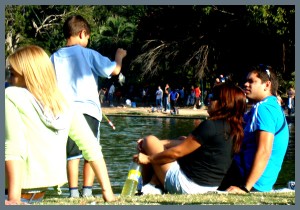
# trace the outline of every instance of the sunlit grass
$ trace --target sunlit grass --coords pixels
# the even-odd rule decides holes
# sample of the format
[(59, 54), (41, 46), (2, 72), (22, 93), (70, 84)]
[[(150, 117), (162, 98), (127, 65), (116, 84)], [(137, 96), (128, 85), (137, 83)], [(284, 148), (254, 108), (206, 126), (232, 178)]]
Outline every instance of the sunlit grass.
[[(127, 197), (118, 197), (117, 201), (110, 203), (105, 203), (102, 197), (88, 198), (83, 198), (71, 199), (64, 196), (57, 195), (55, 191), (49, 189), (42, 203), (36, 205), (295, 205), (295, 192), (258, 193), (242, 194), (222, 194), (212, 193), (193, 195), (172, 195), (168, 194), (160, 195), (150, 195)], [(295, 180), (295, 161), (289, 160), (285, 160), (275, 186), (276, 189), (281, 188), (285, 188), (288, 181), (291, 180)], [(102, 191), (94, 191), (99, 195)]]
[(58, 196), (53, 196), (45, 197), (44, 201), (38, 205), (295, 205), (295, 192), (283, 192), (281, 193), (261, 193), (239, 194), (224, 194), (212, 193), (192, 195), (172, 195), (168, 194), (160, 195), (148, 195), (128, 197), (118, 197), (117, 201), (110, 203), (105, 203), (101, 197), (93, 198), (79, 198), (75, 199), (65, 198), (61, 198)]

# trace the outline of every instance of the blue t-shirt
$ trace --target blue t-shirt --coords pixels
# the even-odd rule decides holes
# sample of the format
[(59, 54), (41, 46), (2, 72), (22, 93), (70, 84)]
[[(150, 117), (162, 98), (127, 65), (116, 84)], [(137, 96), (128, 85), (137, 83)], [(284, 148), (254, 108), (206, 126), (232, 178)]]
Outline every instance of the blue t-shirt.
[(179, 89), (179, 94), (181, 99), (185, 98), (184, 97), (184, 90), (182, 88), (180, 91)]
[(277, 179), (279, 173), (281, 169), (282, 163), (287, 149), (289, 138), (289, 132), (288, 127), (285, 116), (275, 96), (267, 96), (263, 101), (259, 102), (245, 115), (244, 119), (246, 123), (244, 130), (245, 135), (239, 155), (236, 155), (234, 159), (239, 166), (242, 174), (245, 178), (248, 176), (252, 165), (257, 148), (256, 135), (256, 131), (260, 130), (268, 132), (274, 134), (274, 140), (271, 155), (265, 170), (253, 187), (257, 190), (263, 192), (271, 191)]
[(170, 98), (172, 101), (176, 100), (178, 93), (174, 90), (173, 91), (172, 90), (170, 94)]
[(110, 78), (110, 76), (116, 66), (116, 62), (111, 60), (94, 50), (77, 45), (64, 47), (55, 52), (50, 58), (54, 66), (56, 73), (58, 84), (60, 88), (66, 97), (74, 102), (78, 108), (82, 113), (87, 114), (101, 121), (102, 117), (101, 105), (100, 105), (98, 93), (98, 77)]

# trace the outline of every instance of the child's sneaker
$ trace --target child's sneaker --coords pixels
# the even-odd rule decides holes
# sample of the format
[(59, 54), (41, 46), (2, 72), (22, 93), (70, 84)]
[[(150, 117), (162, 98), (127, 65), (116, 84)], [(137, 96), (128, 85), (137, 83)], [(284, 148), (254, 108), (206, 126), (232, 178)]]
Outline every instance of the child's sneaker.
[(292, 190), (295, 190), (295, 181), (290, 181), (287, 183), (287, 187)]
[(147, 184), (142, 187), (142, 191), (143, 195), (148, 194), (161, 194), (163, 193), (161, 189), (159, 187), (149, 183)]

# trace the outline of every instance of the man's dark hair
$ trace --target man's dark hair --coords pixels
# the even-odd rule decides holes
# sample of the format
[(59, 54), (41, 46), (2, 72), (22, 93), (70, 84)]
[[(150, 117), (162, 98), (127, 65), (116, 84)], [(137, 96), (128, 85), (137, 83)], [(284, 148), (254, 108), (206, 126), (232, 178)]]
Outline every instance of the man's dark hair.
[(252, 73), (256, 73), (258, 78), (260, 78), (262, 81), (264, 83), (268, 81), (272, 82), (271, 83), (271, 94), (275, 96), (277, 95), (278, 87), (278, 80), (276, 75), (273, 71), (273, 69), (271, 68), (273, 67), (261, 64), (260, 65), (253, 67), (252, 67), (250, 72)]

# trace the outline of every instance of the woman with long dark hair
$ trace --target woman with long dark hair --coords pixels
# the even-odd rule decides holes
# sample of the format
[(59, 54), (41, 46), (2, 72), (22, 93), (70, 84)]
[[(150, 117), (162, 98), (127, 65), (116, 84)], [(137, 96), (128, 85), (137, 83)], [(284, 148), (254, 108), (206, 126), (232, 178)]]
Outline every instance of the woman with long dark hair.
[[(186, 137), (182, 137), (176, 140), (160, 140), (156, 137), (151, 135), (138, 140), (138, 148), (140, 152), (134, 156), (134, 160), (143, 165), (143, 180), (145, 184), (142, 189), (143, 194), (161, 194), (164, 187), (165, 192), (177, 194), (188, 194), (203, 193), (217, 190), (232, 161), (233, 154), (239, 151), (244, 134), (243, 131), (243, 116), (246, 109), (246, 98), (244, 92), (240, 87), (230, 84), (223, 83), (213, 88), (213, 97), (208, 108), (209, 118), (203, 122)], [(146, 172), (149, 168), (154, 169), (151, 174)]]

